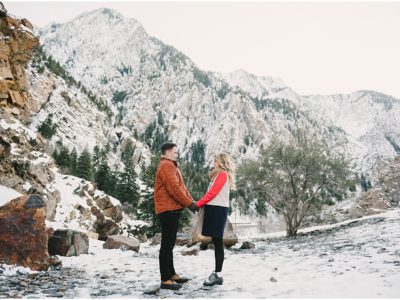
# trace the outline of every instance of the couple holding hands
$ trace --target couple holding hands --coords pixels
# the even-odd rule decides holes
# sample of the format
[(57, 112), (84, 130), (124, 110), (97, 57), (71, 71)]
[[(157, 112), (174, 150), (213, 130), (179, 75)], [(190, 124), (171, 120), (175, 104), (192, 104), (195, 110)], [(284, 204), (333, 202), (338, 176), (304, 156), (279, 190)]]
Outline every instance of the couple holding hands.
[(189, 209), (194, 213), (203, 207), (204, 209), (204, 216), (201, 235), (212, 237), (215, 250), (215, 269), (207, 279), (202, 283), (206, 286), (210, 286), (223, 283), (222, 273), (222, 269), (224, 258), (224, 253), (223, 236), (228, 214), (230, 189), (235, 187), (234, 173), (235, 169), (228, 154), (222, 153), (215, 156), (213, 169), (209, 172), (210, 184), (208, 191), (199, 201), (195, 202), (192, 198), (184, 183), (182, 176), (177, 164), (178, 152), (177, 145), (173, 143), (164, 143), (161, 147), (162, 156), (156, 173), (154, 191), (154, 197), (155, 211), (160, 220), (161, 226), (161, 244), (159, 256), (159, 262), (161, 277), (161, 289), (168, 289), (177, 290), (181, 288), (181, 284), (186, 282), (190, 279), (178, 275), (175, 271), (173, 261), (173, 250), (175, 243), (177, 234), (178, 222), (182, 211), (185, 207)]

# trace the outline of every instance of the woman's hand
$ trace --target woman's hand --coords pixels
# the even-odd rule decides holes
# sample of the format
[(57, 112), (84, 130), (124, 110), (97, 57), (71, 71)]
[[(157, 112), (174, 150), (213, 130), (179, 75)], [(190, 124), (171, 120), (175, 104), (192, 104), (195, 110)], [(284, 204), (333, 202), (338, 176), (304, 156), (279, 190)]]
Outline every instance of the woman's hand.
[(192, 211), (192, 213), (194, 213), (200, 210), (199, 209), (199, 208), (194, 201), (189, 205), (188, 209)]

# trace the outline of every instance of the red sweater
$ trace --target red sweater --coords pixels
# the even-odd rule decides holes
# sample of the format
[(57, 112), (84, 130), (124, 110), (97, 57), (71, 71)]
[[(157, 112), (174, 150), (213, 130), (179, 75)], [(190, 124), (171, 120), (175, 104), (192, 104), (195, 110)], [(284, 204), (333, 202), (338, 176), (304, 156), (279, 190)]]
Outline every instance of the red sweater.
[(222, 171), (223, 172), (219, 172), (212, 186), (209, 190), (196, 204), (199, 208), (203, 206), (212, 200), (221, 190), (228, 179), (227, 173)]

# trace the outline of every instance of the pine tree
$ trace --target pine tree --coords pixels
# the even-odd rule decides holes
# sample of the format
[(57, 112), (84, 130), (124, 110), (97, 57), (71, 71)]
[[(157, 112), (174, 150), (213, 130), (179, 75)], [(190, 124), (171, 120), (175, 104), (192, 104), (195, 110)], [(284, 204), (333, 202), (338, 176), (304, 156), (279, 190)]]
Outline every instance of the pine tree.
[(78, 160), (77, 167), (77, 176), (83, 178), (87, 180), (91, 180), (92, 178), (92, 170), (91, 157), (86, 148), (81, 154)]
[(77, 175), (77, 162), (78, 158), (76, 149), (74, 148), (71, 153), (70, 156), (69, 173), (75, 176)]
[(99, 167), (101, 160), (101, 150), (99, 146), (97, 144), (93, 149), (92, 164), (93, 170), (92, 170), (95, 175)]
[(361, 186), (363, 191), (365, 192), (366, 191), (371, 187), (371, 183), (369, 181), (369, 185), (368, 183), (364, 175), (365, 174), (361, 174), (360, 183)]
[(156, 232), (161, 232), (159, 219), (155, 213), (154, 200), (154, 186), (155, 176), (159, 163), (159, 157), (155, 156), (151, 159), (150, 165), (147, 168), (143, 167), (142, 176), (142, 180), (147, 188), (142, 192), (140, 202), (139, 202), (137, 214), (140, 219), (145, 221), (151, 224), (148, 230), (148, 236), (154, 236)]
[(131, 165), (126, 166), (124, 171), (118, 174), (118, 179), (115, 192), (116, 198), (122, 202), (126, 202), (132, 204), (135, 209), (138, 205), (139, 197), (139, 188), (136, 183), (137, 176), (134, 169), (135, 168)]
[(139, 197), (139, 188), (136, 183), (137, 176), (135, 171), (132, 156), (133, 158), (133, 150), (132, 143), (129, 141), (125, 149), (121, 154), (121, 158), (125, 166), (124, 171), (118, 174), (118, 180), (115, 193), (117, 198), (122, 202), (126, 202), (132, 204), (135, 209), (138, 205)]
[(129, 139), (127, 146), (126, 144), (125, 150), (121, 153), (121, 157), (122, 161), (123, 162), (125, 166), (130, 165), (134, 164), (133, 163), (132, 159), (134, 151), (132, 145), (131, 141)]
[(98, 189), (101, 190), (109, 195), (110, 195), (117, 198), (116, 192), (117, 178), (118, 174), (115, 172), (111, 171), (111, 168), (109, 167), (106, 159), (105, 156), (101, 156), (101, 161), (96, 173), (94, 173), (94, 180), (96, 184)]
[(52, 119), (53, 114), (50, 114), (46, 119), (38, 128), (38, 130), (42, 135), (44, 137), (47, 139), (51, 139), (51, 138), (55, 133), (57, 128), (57, 124), (53, 124)]
[(61, 146), (61, 148), (57, 155), (56, 161), (57, 165), (61, 167), (68, 168), (70, 165), (70, 154), (68, 148), (64, 147), (66, 146)]
[(107, 186), (110, 182), (108, 180), (110, 173), (110, 169), (107, 163), (107, 161), (103, 160), (105, 161), (102, 161), (96, 173), (95, 174), (95, 181), (99, 190), (105, 191), (105, 190)]

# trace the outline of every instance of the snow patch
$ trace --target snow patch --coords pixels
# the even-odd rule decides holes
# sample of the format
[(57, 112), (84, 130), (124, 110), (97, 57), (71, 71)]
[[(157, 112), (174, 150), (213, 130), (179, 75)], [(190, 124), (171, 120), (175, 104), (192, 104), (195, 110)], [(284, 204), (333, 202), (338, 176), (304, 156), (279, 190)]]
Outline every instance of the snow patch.
[(11, 188), (1, 185), (0, 186), (0, 206), (2, 206), (4, 205), (11, 200), (12, 200), (18, 197), (22, 196), (22, 194)]

